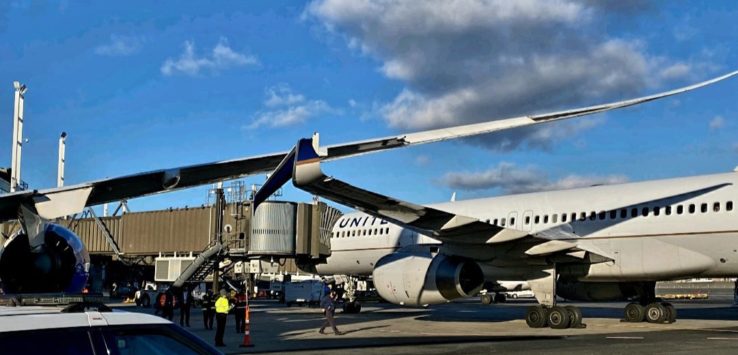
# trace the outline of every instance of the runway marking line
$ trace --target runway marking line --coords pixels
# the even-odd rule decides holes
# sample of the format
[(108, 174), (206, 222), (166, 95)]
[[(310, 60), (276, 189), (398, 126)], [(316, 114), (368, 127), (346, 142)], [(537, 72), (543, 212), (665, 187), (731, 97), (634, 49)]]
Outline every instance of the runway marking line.
[(645, 337), (631, 336), (607, 336), (606, 339), (610, 339), (627, 340), (643, 340), (644, 338)]
[(738, 337), (709, 337), (705, 338), (708, 340), (738, 340)]

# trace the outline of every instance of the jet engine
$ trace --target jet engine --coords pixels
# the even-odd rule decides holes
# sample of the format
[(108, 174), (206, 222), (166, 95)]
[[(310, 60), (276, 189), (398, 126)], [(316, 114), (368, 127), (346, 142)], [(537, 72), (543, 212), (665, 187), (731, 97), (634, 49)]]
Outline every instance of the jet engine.
[(482, 288), (484, 281), (484, 275), (478, 264), (472, 260), (458, 257), (439, 254), (434, 256), (427, 250), (416, 249), (404, 249), (385, 256), (378, 260), (373, 272), (373, 280), (378, 293), (383, 299), (396, 304), (411, 306), (421, 306), (444, 303), (457, 298), (473, 296)]
[[(610, 301), (628, 301), (641, 295), (648, 286), (648, 283), (638, 282), (592, 282), (570, 281), (560, 281), (557, 284), (557, 295), (568, 300), (601, 302)], [(651, 291), (654, 283), (650, 283)]]
[(10, 237), (0, 249), (0, 278), (5, 293), (49, 293), (56, 292), (77, 293), (81, 292), (85, 285), (89, 274), (90, 257), (80, 238), (69, 230), (59, 225), (47, 223), (42, 226), (38, 238), (43, 238), (43, 244), (31, 250), (28, 235), (22, 232), (17, 233)]

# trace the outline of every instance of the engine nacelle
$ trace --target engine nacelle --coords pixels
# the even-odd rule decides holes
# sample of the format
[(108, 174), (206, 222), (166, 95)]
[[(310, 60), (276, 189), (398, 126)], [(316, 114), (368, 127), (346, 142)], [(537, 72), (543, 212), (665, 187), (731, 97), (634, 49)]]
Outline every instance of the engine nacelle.
[(478, 264), (472, 260), (439, 254), (434, 257), (427, 249), (414, 248), (401, 250), (383, 257), (378, 261), (373, 272), (373, 280), (378, 293), (383, 299), (396, 304), (411, 306), (421, 306), (444, 303), (450, 300), (474, 295), (482, 288), (484, 281), (484, 275)]
[(0, 250), (0, 278), (5, 293), (54, 293), (58, 292), (77, 293), (81, 292), (86, 284), (89, 273), (90, 258), (86, 249), (78, 236), (69, 230), (57, 224), (45, 224), (41, 230), (42, 237), (44, 242), (40, 249), (31, 251), (28, 235), (21, 233), (17, 233), (7, 240)]
[[(557, 295), (568, 300), (581, 301), (606, 302), (611, 301), (627, 301), (636, 297), (643, 293), (644, 288), (649, 286), (647, 283), (637, 282), (592, 282), (570, 281), (559, 281), (557, 284)], [(649, 285), (653, 289), (653, 283)]]

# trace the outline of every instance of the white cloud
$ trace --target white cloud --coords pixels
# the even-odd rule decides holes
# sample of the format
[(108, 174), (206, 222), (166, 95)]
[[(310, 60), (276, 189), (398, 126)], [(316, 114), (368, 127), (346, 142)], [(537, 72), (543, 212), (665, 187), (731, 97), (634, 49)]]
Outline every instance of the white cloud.
[(134, 54), (140, 50), (143, 41), (137, 37), (114, 35), (110, 35), (110, 42), (105, 44), (101, 44), (94, 49), (95, 54), (105, 56), (126, 56)]
[(725, 126), (726, 122), (723, 116), (719, 115), (716, 115), (709, 123), (709, 129), (712, 131), (719, 130), (723, 128)]
[(289, 86), (282, 84), (267, 89), (265, 95), (264, 106), (268, 108), (257, 113), (251, 123), (244, 128), (255, 129), (262, 126), (275, 127), (283, 127), (301, 123), (314, 116), (336, 111), (325, 102), (321, 100), (308, 100), (301, 94), (293, 92)]
[(605, 176), (593, 175), (585, 176), (572, 174), (556, 180), (551, 180), (545, 172), (534, 166), (518, 167), (514, 164), (503, 162), (494, 167), (482, 172), (451, 172), (444, 175), (441, 179), (441, 183), (453, 189), (472, 190), (498, 189), (507, 194), (568, 189), (605, 184), (614, 184), (628, 182), (628, 177), (621, 175), (609, 175)]
[[(694, 68), (693, 64), (675, 63), (666, 58), (649, 55), (643, 40), (615, 38), (602, 31), (608, 20), (624, 22), (650, 7), (642, 1), (602, 2), (586, 0), (499, 0), (475, 1), (315, 0), (307, 8), (304, 17), (317, 19), (328, 31), (346, 38), (348, 45), (381, 61), (379, 70), (387, 77), (404, 82), (405, 88), (380, 111), (389, 127), (405, 130), (428, 129), (600, 103), (638, 95), (664, 81), (685, 78)], [(507, 147), (549, 147), (585, 129), (585, 125), (579, 130), (542, 127), (488, 135), (478, 141), (493, 149), (501, 149), (500, 140), (514, 140)]]
[(418, 155), (415, 159), (415, 164), (418, 166), (426, 166), (431, 162), (431, 158), (427, 155)]
[(196, 55), (194, 43), (188, 40), (184, 44), (184, 50), (180, 57), (176, 59), (169, 58), (162, 64), (161, 69), (162, 74), (169, 76), (177, 73), (177, 72), (192, 76), (197, 75), (204, 70), (216, 71), (232, 67), (254, 65), (258, 65), (258, 59), (254, 56), (236, 52), (229, 45), (225, 38), (221, 38), (212, 50), (209, 56), (205, 55), (201, 56)]

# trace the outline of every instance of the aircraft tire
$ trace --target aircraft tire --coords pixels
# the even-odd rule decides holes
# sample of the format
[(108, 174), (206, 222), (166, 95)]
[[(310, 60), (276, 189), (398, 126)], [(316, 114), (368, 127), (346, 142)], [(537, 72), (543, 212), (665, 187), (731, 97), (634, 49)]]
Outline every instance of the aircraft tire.
[(566, 306), (565, 309), (569, 314), (570, 321), (569, 326), (571, 328), (580, 328), (584, 325), (582, 323), (583, 317), (581, 311), (578, 307), (574, 306)]
[(645, 315), (645, 308), (641, 305), (637, 303), (630, 303), (625, 307), (624, 314), (624, 318), (626, 322), (631, 322), (635, 323), (644, 321)]
[(666, 322), (671, 324), (672, 323), (676, 322), (677, 316), (677, 312), (675, 308), (672, 304), (665, 302), (661, 304), (666, 308), (668, 316), (667, 315)]
[(664, 323), (669, 315), (667, 309), (660, 303), (655, 302), (648, 305), (645, 310), (645, 317), (647, 322), (652, 323)]
[(526, 321), (527, 325), (531, 328), (542, 328), (546, 326), (547, 322), (548, 314), (547, 309), (541, 306), (532, 306), (527, 309), (526, 314)]
[(480, 300), (482, 304), (487, 305), (491, 304), (492, 303), (492, 299), (491, 295), (487, 294), (482, 294), (484, 295), (480, 295)]
[(568, 311), (563, 307), (558, 306), (554, 306), (549, 310), (547, 319), (549, 326), (553, 329), (567, 329), (570, 325), (570, 316)]

